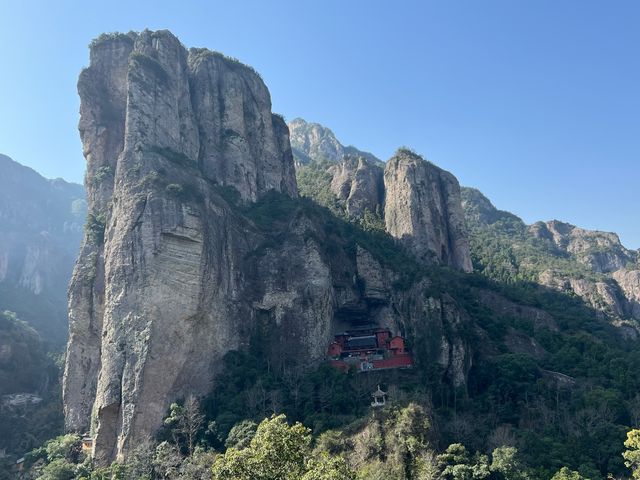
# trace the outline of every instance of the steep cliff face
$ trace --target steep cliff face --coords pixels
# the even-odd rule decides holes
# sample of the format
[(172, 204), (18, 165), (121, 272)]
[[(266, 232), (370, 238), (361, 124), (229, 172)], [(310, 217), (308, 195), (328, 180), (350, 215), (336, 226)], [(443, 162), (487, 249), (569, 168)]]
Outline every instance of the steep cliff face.
[(62, 180), (47, 180), (31, 169), (20, 165), (4, 155), (0, 155), (0, 267), (0, 304), (3, 310), (16, 311), (22, 319), (28, 322), (49, 341), (60, 347), (66, 339), (67, 322), (66, 307), (66, 288), (81, 241), (86, 212), (83, 188), (79, 185), (68, 183)]
[(387, 231), (394, 237), (398, 239), (424, 263), (439, 263), (452, 266), (467, 272), (472, 271), (472, 266), (463, 212), (461, 207), (460, 188), (456, 178), (451, 174), (427, 162), (417, 155), (407, 150), (399, 150), (397, 154), (387, 162), (384, 173), (385, 193), (386, 198), (384, 214)]
[(318, 124), (306, 122), (299, 118), (289, 123), (292, 133), (292, 146), (298, 162), (297, 172), (302, 194), (332, 209), (340, 209), (350, 217), (361, 218), (367, 210), (374, 215), (390, 235), (398, 239), (425, 264), (443, 264), (468, 272), (472, 271), (472, 267), (464, 218), (462, 211), (459, 185), (455, 177), (407, 150), (401, 149), (386, 165), (371, 155), (351, 147), (343, 147), (330, 129)]
[(331, 190), (339, 201), (343, 203), (348, 214), (359, 218), (367, 210), (373, 213), (381, 209), (384, 201), (384, 185), (382, 168), (367, 161), (362, 157), (348, 156), (327, 169), (332, 178)]
[[(84, 243), (73, 275), (69, 295), (70, 328), (63, 388), (66, 428), (79, 431), (90, 427), (94, 438), (94, 457), (99, 464), (123, 457), (136, 442), (152, 434), (160, 425), (170, 403), (189, 394), (206, 395), (213, 386), (223, 357), (229, 350), (250, 348), (256, 340), (273, 365), (312, 365), (323, 359), (335, 330), (362, 321), (386, 325), (398, 332), (414, 331), (417, 325), (433, 326), (435, 342), (424, 342), (424, 357), (441, 363), (446, 376), (458, 385), (464, 383), (472, 354), (466, 344), (454, 336), (457, 326), (469, 320), (452, 299), (439, 306), (440, 297), (425, 301), (423, 284), (402, 292), (391, 287), (399, 275), (381, 266), (380, 259), (344, 236), (345, 224), (324, 210), (296, 200), (296, 185), (286, 124), (271, 113), (267, 89), (252, 70), (212, 52), (187, 50), (169, 32), (145, 32), (140, 34), (106, 36), (93, 42), (90, 65), (80, 76), (81, 117), (80, 131), (86, 157), (89, 216)], [(381, 180), (363, 175), (357, 162), (350, 181), (355, 184)], [(370, 201), (351, 195), (354, 210)]]
[(638, 325), (635, 321), (629, 324), (623, 320), (640, 321), (637, 304), (640, 291), (637, 280), (639, 274), (637, 253), (624, 247), (615, 233), (586, 230), (566, 223), (554, 220), (546, 222), (538, 222), (530, 226), (528, 231), (535, 239), (540, 241), (556, 254), (567, 256), (594, 274), (591, 278), (578, 278), (574, 275), (555, 269), (544, 270), (539, 276), (540, 283), (563, 291), (573, 292), (594, 308), (613, 319), (616, 324), (627, 328), (622, 329), (634, 338), (638, 338)]
[[(187, 391), (202, 395), (210, 388), (217, 361), (225, 352), (243, 343), (241, 318), (252, 319), (256, 312), (241, 298), (246, 281), (241, 265), (256, 238), (219, 195), (232, 186), (244, 203), (255, 200), (272, 190), (294, 197), (297, 193), (286, 124), (270, 111), (269, 93), (258, 75), (249, 68), (213, 52), (185, 49), (171, 33), (146, 31), (140, 34), (103, 36), (92, 43), (90, 66), (81, 73), (78, 86), (81, 102), (80, 132), (87, 161), (86, 181), (89, 201), (89, 220), (85, 240), (74, 272), (69, 295), (70, 335), (64, 381), (64, 398), (67, 427), (76, 430), (88, 427), (91, 417), (97, 461), (107, 461), (126, 451), (132, 438), (141, 438), (156, 429), (169, 402)], [(322, 352), (309, 351), (311, 358)]]

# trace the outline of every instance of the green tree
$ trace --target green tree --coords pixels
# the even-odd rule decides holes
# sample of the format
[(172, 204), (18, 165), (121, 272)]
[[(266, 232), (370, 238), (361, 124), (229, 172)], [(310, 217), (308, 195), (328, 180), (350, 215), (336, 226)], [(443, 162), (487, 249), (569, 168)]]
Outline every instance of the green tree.
[(75, 478), (76, 472), (76, 466), (64, 458), (56, 458), (41, 468), (40, 474), (37, 478), (37, 480), (71, 480)]
[(566, 467), (562, 467), (550, 480), (588, 480), (587, 478), (582, 476), (579, 472), (571, 470)]
[(176, 403), (171, 404), (169, 415), (164, 422), (165, 426), (169, 428), (176, 444), (186, 449), (189, 455), (193, 453), (197, 439), (204, 425), (204, 417), (200, 411), (199, 403), (195, 396), (189, 395), (183, 405)]
[(491, 472), (497, 474), (505, 480), (524, 480), (528, 478), (526, 473), (518, 458), (518, 450), (514, 447), (506, 446), (502, 446), (495, 449), (492, 454), (492, 461), (489, 468)]
[(254, 472), (257, 467), (252, 456), (252, 451), (248, 448), (241, 450), (231, 448), (226, 451), (224, 455), (217, 457), (212, 467), (212, 480), (253, 480), (253, 476)]
[(299, 480), (305, 472), (305, 460), (309, 452), (311, 440), (310, 430), (301, 424), (288, 425), (284, 415), (274, 416), (262, 421), (258, 427), (255, 435), (247, 448), (241, 450), (234, 448), (229, 449), (215, 460), (212, 470), (214, 480), (248, 479), (259, 480)]
[(248, 447), (253, 437), (255, 436), (257, 428), (257, 424), (250, 420), (243, 420), (232, 427), (225, 442), (225, 447), (230, 448), (242, 449)]
[(51, 462), (57, 459), (64, 459), (71, 463), (77, 463), (82, 453), (81, 442), (80, 436), (76, 434), (65, 434), (50, 440), (45, 444), (45, 448), (48, 461)]
[(453, 480), (479, 480), (487, 478), (490, 474), (487, 456), (478, 454), (471, 456), (463, 444), (452, 444), (446, 449), (444, 453), (438, 456), (439, 461), (442, 469), (442, 478)]
[(193, 454), (185, 459), (182, 465), (180, 476), (181, 480), (211, 480), (211, 469), (214, 463), (217, 453), (213, 450), (206, 450), (200, 447), (196, 447)]
[(183, 459), (180, 453), (178, 446), (167, 442), (162, 442), (156, 447), (155, 456), (153, 462), (154, 470), (158, 478), (170, 480), (179, 478), (180, 467)]
[(625, 465), (632, 470), (632, 474), (635, 479), (640, 479), (640, 429), (632, 429), (627, 434), (627, 438), (624, 443), (624, 446), (628, 449), (622, 453)]
[(326, 453), (322, 453), (317, 459), (311, 458), (306, 465), (307, 472), (301, 478), (301, 480), (355, 480), (355, 472), (352, 471), (344, 459), (339, 456), (330, 456)]
[(430, 419), (425, 409), (421, 406), (415, 403), (411, 403), (406, 407), (401, 410), (387, 421), (387, 431), (389, 432), (386, 444), (395, 463), (402, 466), (405, 477), (409, 479), (413, 479), (416, 466), (417, 460), (420, 455), (427, 451), (429, 445), (428, 438), (430, 431)]
[(152, 480), (154, 477), (154, 458), (155, 446), (148, 438), (147, 440), (140, 442), (130, 453), (127, 460), (127, 472), (130, 477), (139, 480)]

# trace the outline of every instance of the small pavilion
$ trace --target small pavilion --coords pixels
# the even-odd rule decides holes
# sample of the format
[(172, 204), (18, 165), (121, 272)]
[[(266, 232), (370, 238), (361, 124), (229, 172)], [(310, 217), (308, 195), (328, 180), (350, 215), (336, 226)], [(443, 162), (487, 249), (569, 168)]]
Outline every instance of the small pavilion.
[(386, 401), (387, 393), (381, 390), (379, 384), (376, 391), (372, 393), (373, 401), (371, 402), (371, 406), (375, 408), (381, 407), (385, 405)]

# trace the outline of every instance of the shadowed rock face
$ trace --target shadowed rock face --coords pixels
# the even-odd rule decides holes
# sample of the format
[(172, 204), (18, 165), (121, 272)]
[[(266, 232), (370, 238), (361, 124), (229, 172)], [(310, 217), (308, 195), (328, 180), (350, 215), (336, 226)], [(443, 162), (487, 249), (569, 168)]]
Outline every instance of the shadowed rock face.
[(67, 328), (66, 299), (67, 284), (82, 238), (83, 224), (86, 217), (86, 205), (83, 186), (66, 182), (62, 179), (50, 180), (44, 178), (34, 171), (0, 154), (0, 309), (14, 311), (38, 331), (45, 340), (58, 348), (65, 343)]
[[(171, 33), (146, 31), (139, 34), (105, 36), (92, 43), (90, 66), (81, 73), (78, 85), (81, 102), (80, 134), (87, 163), (86, 181), (90, 222), (69, 291), (70, 334), (64, 380), (64, 400), (67, 428), (78, 430), (88, 427), (91, 417), (97, 462), (106, 462), (126, 451), (132, 438), (142, 438), (156, 430), (169, 402), (186, 392), (205, 394), (210, 387), (216, 365), (225, 352), (242, 344), (244, 325), (238, 319), (254, 319), (255, 311), (241, 297), (248, 282), (241, 267), (248, 251), (255, 247), (256, 238), (218, 195), (226, 185), (234, 187), (244, 202), (254, 201), (272, 189), (295, 198), (297, 192), (287, 127), (281, 118), (271, 113), (269, 92), (255, 71), (219, 54), (203, 50), (186, 50)], [(304, 344), (311, 358), (324, 354), (324, 345), (316, 351)], [(306, 263), (297, 276), (305, 276)]]
[(417, 155), (402, 149), (388, 161), (384, 172), (385, 194), (385, 220), (387, 232), (399, 240), (420, 259), (426, 263), (439, 263), (452, 266), (466, 272), (472, 271), (472, 267), (462, 208), (458, 181), (453, 175), (427, 162)]

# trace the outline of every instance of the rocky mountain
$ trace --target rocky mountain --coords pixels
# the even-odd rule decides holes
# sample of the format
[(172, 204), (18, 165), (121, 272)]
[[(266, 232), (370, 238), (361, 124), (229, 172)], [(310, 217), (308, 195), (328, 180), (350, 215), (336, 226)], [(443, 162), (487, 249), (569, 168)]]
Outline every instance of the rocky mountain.
[(81, 240), (86, 214), (86, 205), (83, 186), (59, 180), (48, 180), (29, 168), (21, 165), (4, 155), (0, 155), (0, 311), (9, 310), (17, 313), (54, 345), (61, 346), (66, 339), (67, 331), (66, 296), (68, 283)]
[(462, 212), (459, 183), (453, 175), (439, 168), (408, 149), (401, 149), (382, 167), (362, 157), (348, 155), (335, 162), (313, 159), (309, 164), (298, 166), (297, 175), (301, 193), (345, 216), (358, 219), (371, 218), (385, 231), (405, 246), (423, 263), (448, 265), (469, 273), (472, 268), (464, 217)]
[(470, 273), (472, 268), (464, 216), (462, 212), (459, 183), (453, 175), (424, 160), (419, 156), (408, 150), (399, 150), (397, 154), (387, 162), (384, 173), (385, 197), (384, 215), (387, 232), (405, 244), (418, 258), (426, 263), (437, 263), (451, 266)]
[[(615, 238), (582, 233), (561, 225), (529, 227), (514, 215), (496, 210), (479, 192), (460, 188), (454, 176), (403, 148), (382, 167), (363, 155), (345, 155), (325, 130), (312, 126), (303, 136), (299, 121), (290, 127), (294, 148), (302, 146), (309, 161), (296, 169), (287, 125), (272, 112), (268, 90), (256, 72), (237, 61), (204, 49), (187, 49), (169, 31), (103, 35), (91, 43), (89, 66), (81, 73), (78, 85), (81, 102), (80, 132), (87, 164), (88, 222), (69, 292), (69, 333), (63, 389), (66, 429), (78, 432), (91, 431), (96, 465), (126, 458), (133, 448), (158, 431), (171, 403), (192, 395), (210, 400), (211, 419), (222, 425), (230, 409), (239, 421), (246, 411), (280, 411), (285, 401), (297, 415), (309, 415), (325, 430), (334, 377), (318, 373), (319, 383), (301, 393), (301, 375), (321, 365), (335, 333), (374, 323), (407, 338), (416, 366), (402, 378), (394, 370), (385, 380), (395, 385), (397, 398), (428, 398), (439, 405), (450, 429), (480, 440), (518, 425), (527, 432), (527, 444), (544, 451), (549, 432), (557, 427), (554, 442), (571, 434), (574, 423), (592, 414), (586, 408), (560, 425), (547, 406), (561, 401), (608, 412), (593, 389), (593, 381), (619, 389), (601, 396), (608, 399), (637, 391), (629, 344), (604, 313), (540, 282), (544, 271), (553, 270), (580, 279), (598, 279), (620, 290), (635, 291), (634, 268), (609, 270), (634, 253), (615, 246)], [(366, 380), (342, 378), (341, 384), (360, 384), (357, 397), (335, 407), (334, 416), (368, 398)], [(593, 374), (584, 374), (586, 361), (605, 366)], [(626, 413), (606, 424), (616, 432)], [(279, 386), (257, 398), (265, 383)], [(479, 417), (488, 428), (476, 432)], [(607, 255), (586, 245), (612, 250)], [(631, 332), (630, 318), (619, 318)]]
[(352, 146), (345, 146), (341, 144), (330, 129), (317, 123), (307, 122), (301, 118), (297, 118), (288, 123), (291, 145), (295, 161), (297, 165), (306, 165), (312, 161), (327, 161), (330, 163), (336, 163), (342, 160), (346, 156), (362, 157), (369, 162), (380, 166), (383, 162), (371, 153), (362, 151)]
[(576, 295), (615, 324), (621, 327), (621, 331), (638, 339), (640, 321), (638, 300), (640, 296), (640, 256), (637, 251), (626, 249), (614, 233), (587, 230), (555, 220), (527, 225), (515, 215), (497, 210), (486, 197), (476, 190), (466, 188), (462, 190), (463, 205), (467, 222), (470, 228), (471, 249), (475, 267), (489, 277), (505, 281), (532, 281), (570, 295)]
[(360, 217), (364, 215), (365, 211), (374, 212), (380, 211), (384, 202), (385, 193), (383, 169), (360, 156), (345, 156), (343, 159), (327, 167), (327, 172), (331, 177), (330, 189), (345, 209), (347, 214), (354, 217)]
[[(309, 201), (298, 199), (287, 125), (271, 111), (269, 93), (259, 76), (250, 68), (212, 51), (185, 48), (169, 31), (145, 31), (139, 34), (101, 36), (92, 43), (89, 67), (81, 73), (78, 86), (81, 100), (80, 133), (87, 162), (88, 227), (70, 287), (69, 306), (70, 330), (63, 389), (67, 429), (81, 431), (91, 427), (96, 461), (102, 464), (121, 457), (159, 427), (170, 403), (189, 394), (204, 395), (213, 388), (226, 352), (255, 347), (257, 341), (272, 365), (313, 365), (322, 360), (333, 333), (349, 325), (372, 322), (406, 333), (427, 328), (436, 336), (417, 350), (441, 365), (442, 376), (457, 385), (464, 385), (472, 354), (463, 338), (454, 334), (470, 320), (450, 296), (425, 295), (426, 279), (404, 280), (406, 274), (389, 267), (387, 251), (396, 256), (390, 239), (377, 243)], [(396, 283), (406, 283), (406, 289), (393, 288)]]

